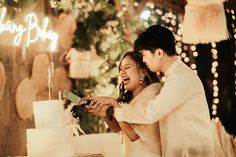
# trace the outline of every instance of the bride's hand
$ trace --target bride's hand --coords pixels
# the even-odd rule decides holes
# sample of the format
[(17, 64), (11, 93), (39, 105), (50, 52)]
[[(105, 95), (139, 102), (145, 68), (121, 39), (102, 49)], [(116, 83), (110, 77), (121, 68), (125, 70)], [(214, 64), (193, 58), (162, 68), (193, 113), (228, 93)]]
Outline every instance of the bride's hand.
[(120, 107), (120, 106), (116, 99), (112, 97), (107, 97), (103, 96), (101, 97), (85, 98), (81, 99), (84, 101), (88, 101), (88, 100), (92, 102), (88, 105), (86, 107), (91, 114), (92, 112), (92, 114), (104, 117), (106, 116), (106, 109), (107, 109), (109, 105), (111, 105), (115, 107)]
[(105, 96), (102, 96), (98, 97), (90, 97), (82, 98), (81, 101), (88, 101), (88, 100), (92, 102), (88, 105), (91, 107), (95, 105), (96, 106), (112, 105), (112, 106), (116, 107), (120, 107), (120, 106), (116, 99), (112, 97)]

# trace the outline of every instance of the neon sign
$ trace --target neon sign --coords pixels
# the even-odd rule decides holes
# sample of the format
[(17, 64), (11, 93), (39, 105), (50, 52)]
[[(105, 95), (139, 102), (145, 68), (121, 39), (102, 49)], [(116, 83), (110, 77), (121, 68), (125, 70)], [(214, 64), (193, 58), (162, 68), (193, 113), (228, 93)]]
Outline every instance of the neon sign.
[[(51, 41), (50, 45), (50, 49), (51, 51), (55, 51), (57, 46), (57, 42), (59, 37), (57, 33), (52, 31), (53, 30), (47, 30), (47, 27), (49, 22), (49, 18), (47, 17), (44, 19), (43, 24), (41, 29), (38, 24), (38, 20), (37, 16), (33, 13), (31, 13), (27, 14), (25, 19), (26, 25), (26, 26), (19, 24), (19, 25), (9, 20), (4, 23), (4, 20), (7, 10), (5, 7), (3, 7), (0, 14), (0, 34), (4, 32), (8, 32), (12, 34), (15, 34), (14, 43), (17, 46), (19, 46), (22, 41), (22, 38), (25, 33), (26, 35), (26, 44), (27, 48), (31, 43), (34, 43), (41, 38), (42, 41), (46, 41), (46, 39)], [(33, 33), (34, 31), (34, 35)]]

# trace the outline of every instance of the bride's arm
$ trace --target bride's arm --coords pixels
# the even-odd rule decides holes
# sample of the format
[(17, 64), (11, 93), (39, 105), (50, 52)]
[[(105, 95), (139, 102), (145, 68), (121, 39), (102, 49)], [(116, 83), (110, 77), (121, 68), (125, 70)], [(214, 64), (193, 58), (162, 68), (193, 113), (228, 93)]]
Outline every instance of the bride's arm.
[(110, 121), (108, 117), (105, 117), (104, 119), (106, 123), (109, 127), (112, 130), (117, 133), (118, 132), (120, 132), (122, 130), (128, 137), (132, 142), (138, 140), (136, 139), (140, 139), (139, 138), (138, 134), (137, 134), (129, 123), (125, 122), (117, 122), (115, 118), (114, 118), (111, 120)]
[(118, 132), (122, 130), (128, 137), (131, 141), (135, 141), (140, 138), (139, 137), (138, 134), (137, 134), (129, 123), (123, 121), (117, 122), (115, 118), (114, 118), (111, 120), (109, 120), (109, 117), (106, 117), (106, 111), (109, 105), (111, 105), (115, 107), (121, 107), (121, 106), (117, 101), (117, 100), (111, 97), (98, 97), (94, 98), (88, 98), (94, 102), (94, 104), (87, 107), (89, 111), (89, 112), (97, 116), (104, 117), (105, 122), (106, 122), (110, 129), (111, 129), (115, 132)]
[(131, 142), (132, 141), (133, 142), (137, 140), (138, 138), (139, 140), (139, 135), (137, 134), (129, 123), (122, 121), (123, 122), (118, 122), (123, 132), (127, 135)]
[(112, 129), (114, 132), (118, 133), (117, 132), (123, 131), (128, 137), (132, 142), (137, 140), (138, 138), (139, 140), (139, 137), (137, 133), (135, 132), (130, 124), (126, 122), (117, 122), (116, 119), (113, 118), (112, 120), (108, 120), (110, 119), (106, 117), (104, 119), (107, 124), (111, 130)]
[(121, 131), (121, 129), (118, 122), (117, 122), (115, 118), (114, 118), (111, 120), (110, 121), (108, 117), (104, 117), (104, 119), (106, 123), (109, 127), (109, 128), (115, 132), (116, 133)]
[[(137, 140), (138, 138), (139, 140), (139, 135), (137, 134), (129, 123), (123, 121), (119, 122), (115, 120), (117, 119), (114, 118), (111, 120), (117, 122), (115, 123), (118, 124), (121, 130), (127, 135), (130, 140), (131, 141), (133, 142)], [(119, 103), (117, 101), (113, 101), (113, 104), (111, 101), (110, 104), (116, 107), (121, 107)], [(106, 117), (105, 120), (107, 124), (109, 125), (108, 123), (111, 123), (111, 121), (109, 122), (109, 118)], [(111, 129), (113, 130), (112, 127)]]

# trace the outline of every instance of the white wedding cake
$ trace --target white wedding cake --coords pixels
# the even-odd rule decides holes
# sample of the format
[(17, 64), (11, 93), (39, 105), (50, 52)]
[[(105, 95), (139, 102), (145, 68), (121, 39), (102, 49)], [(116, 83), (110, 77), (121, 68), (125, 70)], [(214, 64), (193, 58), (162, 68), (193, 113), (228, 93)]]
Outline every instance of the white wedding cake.
[(63, 113), (63, 100), (49, 100), (43, 101), (33, 102), (33, 109), (36, 129), (27, 129), (26, 133), (27, 135), (27, 155), (31, 157), (69, 157), (74, 156), (75, 151), (73, 137), (72, 129), (68, 126), (64, 126)]

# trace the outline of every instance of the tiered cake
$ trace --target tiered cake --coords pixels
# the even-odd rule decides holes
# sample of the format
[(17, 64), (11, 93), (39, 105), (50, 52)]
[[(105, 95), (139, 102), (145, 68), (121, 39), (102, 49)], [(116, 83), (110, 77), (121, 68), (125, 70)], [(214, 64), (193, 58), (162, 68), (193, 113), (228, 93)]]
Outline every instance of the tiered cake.
[(33, 157), (56, 157), (60, 156), (67, 157), (74, 156), (75, 149), (74, 148), (73, 135), (72, 131), (70, 127), (64, 125), (63, 118), (63, 101), (61, 100), (50, 100), (46, 101), (43, 101), (33, 102), (33, 109), (36, 129), (27, 129), (27, 155)]

